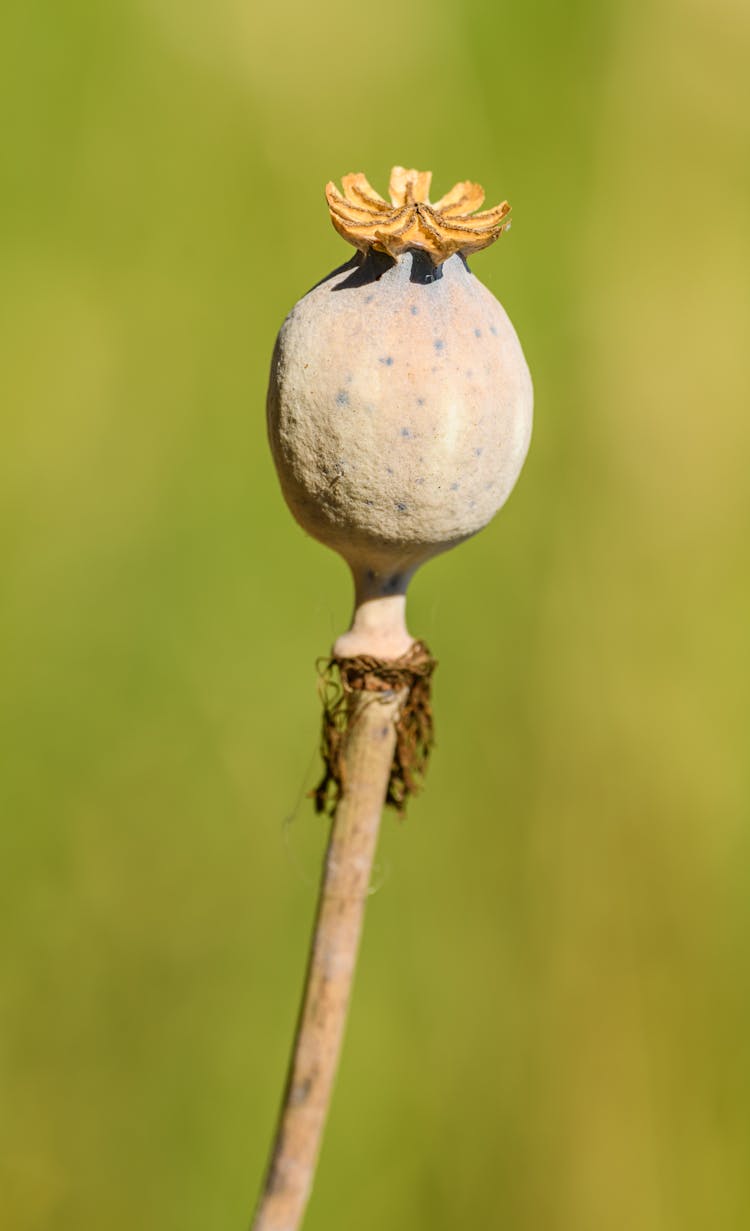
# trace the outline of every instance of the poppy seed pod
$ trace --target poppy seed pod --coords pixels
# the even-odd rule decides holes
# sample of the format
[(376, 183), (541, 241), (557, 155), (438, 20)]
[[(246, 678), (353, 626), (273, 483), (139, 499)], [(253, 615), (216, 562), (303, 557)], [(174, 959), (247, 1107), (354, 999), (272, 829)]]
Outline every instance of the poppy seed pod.
[(359, 249), (354, 259), (329, 275), (295, 305), (281, 328), (273, 355), (267, 405), (269, 437), (285, 500), (302, 528), (343, 556), (354, 574), (356, 600), (353, 626), (333, 648), (337, 656), (372, 654), (388, 660), (402, 656), (412, 644), (404, 619), (406, 587), (416, 568), (431, 557), (463, 541), (485, 526), (506, 500), (519, 476), (530, 441), (533, 401), (531, 379), (517, 335), (503, 307), (469, 269), (466, 256), (490, 244), (510, 225), (508, 204), (475, 214), (485, 197), (477, 184), (460, 183), (433, 206), (428, 201), (431, 174), (395, 167), (390, 178), (390, 205), (358, 174), (343, 178), (343, 195), (330, 183), (326, 191), (332, 221), (338, 232)]
[(428, 201), (431, 173), (394, 167), (387, 203), (360, 173), (344, 177), (343, 194), (331, 183), (326, 191), (332, 224), (358, 250), (356, 257), (324, 279), (295, 305), (280, 330), (272, 361), (267, 407), (270, 442), (286, 502), (303, 529), (347, 560), (355, 580), (355, 610), (351, 629), (336, 641), (331, 658), (321, 668), (323, 775), (312, 792), (317, 812), (330, 814), (331, 826), (301, 1007), (278, 1125), (252, 1231), (296, 1231), (300, 1226), (311, 1189), (338, 1060), (383, 807), (389, 805), (402, 814), (423, 783), (434, 743), (431, 684), (436, 662), (425, 643), (411, 639), (405, 624), (406, 589), (419, 564), (481, 530), (504, 503), (518, 478), (529, 444), (532, 419), (532, 383), (517, 336), (502, 306), (468, 269), (467, 256), (488, 246), (510, 225), (508, 203), (477, 214), (485, 196), (479, 185), (462, 181), (433, 205)]

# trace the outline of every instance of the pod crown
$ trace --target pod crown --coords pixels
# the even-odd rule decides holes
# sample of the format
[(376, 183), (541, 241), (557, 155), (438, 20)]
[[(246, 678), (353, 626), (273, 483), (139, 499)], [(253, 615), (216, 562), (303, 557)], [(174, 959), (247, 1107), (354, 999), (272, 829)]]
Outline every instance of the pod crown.
[(352, 173), (342, 178), (343, 195), (332, 181), (326, 185), (326, 197), (333, 226), (344, 239), (364, 252), (372, 248), (396, 258), (406, 251), (416, 249), (426, 252), (436, 267), (457, 252), (467, 255), (489, 246), (510, 226), (510, 205), (505, 201), (491, 209), (476, 213), (486, 198), (482, 186), (470, 181), (461, 181), (434, 203), (428, 201), (432, 172), (394, 166), (391, 172), (389, 187), (390, 204), (376, 192), (362, 173)]

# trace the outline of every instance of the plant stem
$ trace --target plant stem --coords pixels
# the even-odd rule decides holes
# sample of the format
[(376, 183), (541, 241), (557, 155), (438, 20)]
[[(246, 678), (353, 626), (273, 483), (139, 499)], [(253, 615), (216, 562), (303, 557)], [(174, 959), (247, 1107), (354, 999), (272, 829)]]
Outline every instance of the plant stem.
[(344, 761), (345, 790), (334, 815), (323, 871), (317, 913), (298, 1024), (279, 1121), (265, 1182), (253, 1224), (253, 1231), (298, 1231), (310, 1194), (341, 1047), (383, 805), (387, 789), (395, 745), (395, 721), (406, 692), (360, 692), (354, 700)]

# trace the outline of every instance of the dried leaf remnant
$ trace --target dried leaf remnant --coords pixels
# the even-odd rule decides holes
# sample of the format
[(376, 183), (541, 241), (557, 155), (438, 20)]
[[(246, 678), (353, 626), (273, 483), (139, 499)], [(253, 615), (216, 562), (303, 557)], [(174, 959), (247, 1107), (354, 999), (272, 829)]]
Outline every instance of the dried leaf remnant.
[(396, 720), (396, 742), (385, 802), (403, 815), (408, 800), (422, 785), (434, 739), (431, 699), (431, 678), (437, 664), (424, 643), (417, 641), (405, 655), (394, 661), (365, 656), (326, 659), (321, 666), (321, 694), (324, 708), (321, 745), (325, 773), (313, 793), (316, 811), (334, 815), (339, 799), (346, 794), (345, 755), (346, 743), (360, 709), (351, 703), (364, 692), (371, 694), (371, 703), (377, 704), (378, 699), (392, 698), (395, 693), (406, 692)]

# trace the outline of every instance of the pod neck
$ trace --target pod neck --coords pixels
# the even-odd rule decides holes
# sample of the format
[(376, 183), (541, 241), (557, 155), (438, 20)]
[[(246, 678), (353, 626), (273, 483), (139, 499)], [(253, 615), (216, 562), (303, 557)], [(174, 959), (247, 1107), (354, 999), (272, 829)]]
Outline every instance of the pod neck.
[(407, 588), (414, 570), (388, 574), (369, 569), (352, 569), (355, 586), (355, 606), (350, 630), (335, 641), (332, 654), (337, 657), (352, 657), (367, 655), (387, 660), (394, 660), (407, 653), (415, 639), (408, 633), (405, 616)]

